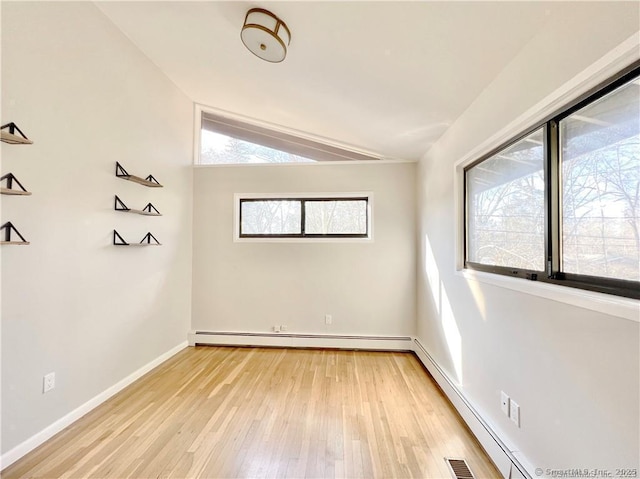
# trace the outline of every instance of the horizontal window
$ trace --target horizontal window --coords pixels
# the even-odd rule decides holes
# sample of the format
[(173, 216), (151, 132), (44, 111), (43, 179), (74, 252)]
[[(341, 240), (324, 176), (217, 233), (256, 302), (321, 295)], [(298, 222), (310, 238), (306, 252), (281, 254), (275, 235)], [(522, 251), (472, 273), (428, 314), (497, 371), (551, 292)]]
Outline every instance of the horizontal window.
[(465, 168), (465, 267), (480, 270), (635, 298), (640, 298), (640, 114), (640, 69), (636, 69), (624, 74), (525, 135)]
[(347, 197), (273, 198), (238, 197), (238, 238), (370, 238), (370, 209), (369, 196)]

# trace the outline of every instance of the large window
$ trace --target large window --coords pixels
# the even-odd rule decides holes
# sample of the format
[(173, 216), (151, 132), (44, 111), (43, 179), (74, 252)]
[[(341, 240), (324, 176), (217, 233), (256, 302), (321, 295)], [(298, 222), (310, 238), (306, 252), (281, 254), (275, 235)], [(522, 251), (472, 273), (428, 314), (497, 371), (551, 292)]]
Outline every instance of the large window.
[(636, 298), (640, 298), (640, 69), (636, 68), (566, 109), (520, 138), (473, 163), (465, 169), (465, 267)]
[(238, 238), (370, 238), (370, 196), (287, 198), (255, 198), (238, 196)]

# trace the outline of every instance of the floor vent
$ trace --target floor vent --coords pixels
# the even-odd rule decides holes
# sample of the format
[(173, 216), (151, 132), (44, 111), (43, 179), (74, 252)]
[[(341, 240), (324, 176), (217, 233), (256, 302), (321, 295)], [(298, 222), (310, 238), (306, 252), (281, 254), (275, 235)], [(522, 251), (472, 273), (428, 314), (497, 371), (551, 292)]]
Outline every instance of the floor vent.
[(444, 458), (447, 464), (454, 479), (475, 479), (465, 460), (461, 459)]

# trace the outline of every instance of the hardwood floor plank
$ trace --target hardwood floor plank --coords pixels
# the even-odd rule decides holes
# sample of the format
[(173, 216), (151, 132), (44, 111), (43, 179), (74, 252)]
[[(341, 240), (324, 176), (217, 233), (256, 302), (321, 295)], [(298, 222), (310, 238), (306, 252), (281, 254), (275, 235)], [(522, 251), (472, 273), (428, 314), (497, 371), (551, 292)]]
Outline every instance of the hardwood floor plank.
[(465, 457), (477, 478), (499, 478), (499, 473), (428, 374), (412, 354), (357, 351), (218, 347), (197, 347), (184, 350), (106, 402), (2, 472), (3, 479), (28, 478), (100, 479), (145, 478), (295, 478), (412, 478), (437, 479), (450, 477), (443, 457)]

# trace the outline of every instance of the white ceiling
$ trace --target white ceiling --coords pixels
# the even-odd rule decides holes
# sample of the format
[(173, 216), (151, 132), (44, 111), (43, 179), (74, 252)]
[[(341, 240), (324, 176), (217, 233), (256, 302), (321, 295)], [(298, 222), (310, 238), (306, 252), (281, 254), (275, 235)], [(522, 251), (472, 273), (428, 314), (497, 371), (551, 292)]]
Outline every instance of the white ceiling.
[[(544, 25), (558, 5), (547, 2), (309, 2), (305, 1), (275, 2), (95, 2), (105, 15), (194, 102), (225, 111), (331, 140), (388, 158), (416, 160), (427, 150)], [(281, 18), (289, 27), (292, 37), (287, 58), (280, 64), (265, 63), (246, 50), (239, 37), (246, 10), (254, 7), (266, 8)]]

